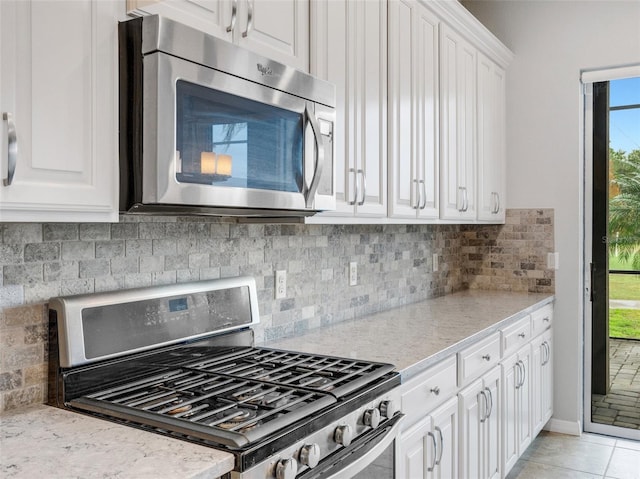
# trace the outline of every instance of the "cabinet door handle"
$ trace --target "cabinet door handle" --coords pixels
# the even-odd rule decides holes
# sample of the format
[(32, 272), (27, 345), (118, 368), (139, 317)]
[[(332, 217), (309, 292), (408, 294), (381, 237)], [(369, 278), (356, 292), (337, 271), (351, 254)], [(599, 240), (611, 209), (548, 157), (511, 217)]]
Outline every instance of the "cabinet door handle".
[(544, 317), (543, 320), (543, 322), (548, 322), (546, 323), (550, 322), (550, 318), (548, 317)]
[(247, 0), (248, 9), (247, 14), (247, 25), (246, 30), (242, 33), (242, 37), (245, 38), (247, 37), (249, 33), (253, 26), (253, 12), (254, 8), (253, 1), (251, 0)]
[(359, 169), (358, 172), (361, 175), (362, 179), (362, 194), (361, 201), (358, 202), (357, 205), (360, 206), (364, 205), (366, 197), (366, 192), (367, 186), (366, 179), (366, 175), (363, 169)]
[(438, 396), (440, 393), (440, 388), (438, 386), (434, 386), (436, 387), (430, 389), (430, 392), (435, 395)]
[(487, 387), (485, 387), (485, 391), (486, 391), (488, 395), (489, 401), (488, 411), (486, 416), (487, 418), (491, 417), (493, 409), (493, 398), (491, 389)]
[(356, 205), (358, 199), (359, 193), (359, 176), (354, 168), (349, 168), (349, 172), (354, 174), (354, 180), (355, 192), (353, 201), (349, 201), (348, 205)]
[(412, 208), (418, 210), (420, 206), (421, 196), (421, 191), (419, 185), (419, 180), (414, 178), (413, 182), (415, 187), (414, 190), (415, 195), (414, 196), (416, 200), (414, 204), (413, 203)]
[(237, 4), (238, 0), (232, 0), (232, 11), (230, 23), (227, 27), (226, 30), (227, 32), (231, 32), (234, 30), (237, 17)]
[(515, 362), (515, 368), (516, 368), (514, 372), (515, 374), (515, 388), (516, 390), (520, 388), (521, 374), (521, 370), (520, 361)]
[(521, 366), (522, 370), (522, 374), (519, 387), (525, 386), (524, 385), (526, 377), (526, 368), (524, 362), (521, 360), (518, 361)]
[(460, 200), (461, 204), (461, 205), (458, 209), (459, 212), (464, 212), (464, 187), (460, 187), (462, 186), (458, 187), (458, 199)]
[(15, 170), (17, 161), (18, 149), (16, 129), (12, 114), (8, 112), (3, 112), (3, 120), (7, 122), (7, 162), (8, 160), (7, 174), (6, 178), (3, 178), (3, 186), (11, 186), (15, 172)]
[(421, 191), (422, 201), (422, 202), (420, 206), (419, 205), (419, 209), (423, 210), (425, 209), (427, 200), (426, 195), (426, 187), (425, 180), (423, 179), (418, 182), (422, 185)]
[(435, 430), (438, 432), (440, 445), (438, 457), (435, 463), (435, 465), (440, 465), (443, 455), (444, 443), (443, 434), (441, 428), (435, 426)]
[(519, 333), (518, 336), (519, 337), (523, 339), (526, 337), (525, 333), (523, 332), (521, 333)]
[(430, 431), (426, 434), (431, 438), (433, 446), (433, 458), (432, 463), (430, 467), (428, 467), (428, 472), (432, 472), (435, 468), (436, 464), (437, 452), (437, 445), (435, 435), (431, 432)]
[(490, 354), (485, 354), (487, 355), (483, 355), (482, 358), (483, 359), (488, 362), (489, 360), (490, 362), (491, 358)]
[(462, 211), (467, 212), (468, 210), (468, 192), (467, 187), (464, 187), (464, 192), (463, 190), (464, 196), (464, 210)]
[(495, 193), (496, 197), (496, 207), (495, 214), (498, 214), (500, 211), (501, 207), (500, 196), (498, 192)]
[(481, 424), (482, 422), (483, 424), (488, 417), (488, 398), (487, 398), (485, 390), (484, 389), (480, 391), (479, 395), (481, 395), (484, 399), (483, 405), (483, 409), (480, 420)]
[(547, 365), (550, 359), (550, 346), (548, 342), (546, 341), (541, 345), (543, 345), (545, 352), (545, 357), (544, 361), (542, 365)]

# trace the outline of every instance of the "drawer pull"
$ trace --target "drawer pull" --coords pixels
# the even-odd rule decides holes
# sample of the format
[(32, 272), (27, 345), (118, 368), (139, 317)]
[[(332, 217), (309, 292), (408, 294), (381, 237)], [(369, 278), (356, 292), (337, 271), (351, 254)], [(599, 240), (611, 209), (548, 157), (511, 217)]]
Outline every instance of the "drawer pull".
[(440, 388), (437, 386), (431, 389), (430, 390), (431, 393), (437, 396), (440, 394)]
[(548, 317), (544, 317), (543, 320), (545, 322), (550, 322), (550, 318)]
[(488, 362), (489, 361), (491, 360), (491, 356), (488, 354), (484, 355), (483, 354), (482, 359), (483, 359)]
[(525, 334), (524, 332), (517, 335), (521, 338), (524, 339), (526, 335)]

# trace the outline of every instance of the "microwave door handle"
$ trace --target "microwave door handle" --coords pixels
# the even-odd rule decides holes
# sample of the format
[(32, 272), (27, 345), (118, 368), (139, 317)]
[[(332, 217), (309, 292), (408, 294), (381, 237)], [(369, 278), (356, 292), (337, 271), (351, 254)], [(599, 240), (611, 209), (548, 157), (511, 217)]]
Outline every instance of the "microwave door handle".
[(314, 174), (311, 183), (307, 189), (305, 198), (306, 208), (312, 208), (317, 190), (319, 186), (325, 159), (324, 150), (324, 146), (322, 142), (321, 133), (318, 121), (307, 103), (305, 107), (305, 114), (314, 136), (315, 146), (315, 161)]

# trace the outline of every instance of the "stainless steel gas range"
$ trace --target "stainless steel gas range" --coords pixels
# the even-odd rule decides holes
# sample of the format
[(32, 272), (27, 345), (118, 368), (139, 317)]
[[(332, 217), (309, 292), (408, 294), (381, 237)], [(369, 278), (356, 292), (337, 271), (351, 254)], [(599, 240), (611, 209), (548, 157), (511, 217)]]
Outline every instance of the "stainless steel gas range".
[(261, 478), (326, 478), (370, 477), (370, 467), (393, 478), (394, 445), (403, 415), (398, 411), (400, 375), (388, 364), (255, 347), (252, 326), (259, 322), (256, 288), (253, 278), (242, 277), (96, 294), (55, 298), (50, 300), (49, 404), (227, 451), (235, 456), (235, 469), (228, 476), (233, 479)]

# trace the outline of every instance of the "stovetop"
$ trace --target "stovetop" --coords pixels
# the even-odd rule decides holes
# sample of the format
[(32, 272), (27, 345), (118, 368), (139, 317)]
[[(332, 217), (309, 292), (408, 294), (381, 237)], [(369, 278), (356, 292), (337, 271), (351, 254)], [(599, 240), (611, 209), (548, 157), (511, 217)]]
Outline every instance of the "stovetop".
[[(350, 435), (368, 440), (367, 433), (392, 422), (400, 377), (391, 364), (256, 347), (251, 327), (259, 322), (257, 294), (254, 279), (244, 277), (50, 299), (49, 304), (50, 334), (48, 403), (56, 406), (72, 409), (154, 432), (226, 450), (234, 454), (237, 471), (255, 470), (260, 462), (271, 471), (271, 458), (281, 454), (300, 454), (299, 449), (310, 439), (323, 460), (350, 442)], [(349, 429), (347, 436), (334, 436), (341, 428)]]
[(70, 399), (69, 404), (73, 407), (170, 430), (233, 448), (239, 448), (255, 442), (335, 404), (393, 370), (393, 365), (252, 347), (230, 348), (190, 345), (142, 358), (129, 359), (132, 365), (124, 366), (121, 361), (100, 371), (90, 367), (87, 372), (95, 378), (116, 377), (124, 370), (146, 370), (148, 374)]

